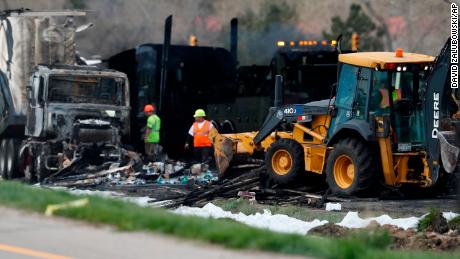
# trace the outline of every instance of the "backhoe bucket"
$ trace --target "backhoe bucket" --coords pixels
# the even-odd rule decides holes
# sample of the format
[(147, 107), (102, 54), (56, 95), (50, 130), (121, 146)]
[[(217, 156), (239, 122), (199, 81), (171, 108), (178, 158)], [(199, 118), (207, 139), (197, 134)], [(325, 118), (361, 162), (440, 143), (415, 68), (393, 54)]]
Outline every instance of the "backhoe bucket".
[(455, 145), (455, 140), (456, 142), (455, 134), (457, 134), (453, 131), (439, 131), (437, 135), (439, 140), (441, 153), (441, 158), (443, 166), (446, 171), (446, 172), (451, 173), (455, 171), (460, 151), (460, 148)]
[(214, 153), (216, 164), (219, 174), (219, 179), (223, 176), (228, 168), (233, 158), (234, 153), (233, 144), (232, 140), (218, 133), (218, 131), (214, 128), (212, 128), (209, 135), (209, 138), (213, 144), (214, 149)]

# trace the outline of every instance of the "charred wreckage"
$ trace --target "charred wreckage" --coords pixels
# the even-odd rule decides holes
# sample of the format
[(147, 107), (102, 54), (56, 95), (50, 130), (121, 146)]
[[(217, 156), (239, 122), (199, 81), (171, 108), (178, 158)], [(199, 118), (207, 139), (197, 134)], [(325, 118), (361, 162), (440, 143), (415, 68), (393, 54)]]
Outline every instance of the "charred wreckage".
[(129, 86), (126, 74), (114, 70), (98, 68), (84, 64), (76, 51), (75, 35), (89, 26), (76, 26), (73, 21), (73, 17), (86, 15), (81, 11), (35, 12), (23, 9), (0, 11), (0, 53), (3, 58), (0, 63), (0, 174), (2, 178), (7, 179), (24, 177), (29, 182), (42, 181), (46, 178), (50, 178), (83, 172), (99, 171), (116, 166), (121, 166), (131, 160), (127, 158), (129, 152), (122, 148), (122, 142), (130, 137), (130, 109)]
[(102, 70), (88, 67), (62, 66), (51, 67), (39, 66), (32, 78), (31, 86), (27, 89), (31, 112), (27, 113), (25, 136), (29, 137), (24, 141), (19, 153), (20, 160), (27, 180), (32, 181), (36, 180), (41, 181), (50, 176), (64, 175), (76, 170), (90, 171), (107, 169), (112, 163), (123, 164), (126, 153), (121, 144), (121, 138), (129, 136), (129, 103), (128, 82), (125, 75), (116, 71)]

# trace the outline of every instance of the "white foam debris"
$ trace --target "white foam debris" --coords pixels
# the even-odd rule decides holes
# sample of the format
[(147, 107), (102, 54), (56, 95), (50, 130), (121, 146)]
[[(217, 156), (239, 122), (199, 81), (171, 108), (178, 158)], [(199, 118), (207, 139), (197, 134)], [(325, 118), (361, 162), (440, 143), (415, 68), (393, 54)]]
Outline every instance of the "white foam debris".
[[(380, 225), (393, 225), (406, 230), (410, 228), (416, 228), (419, 221), (423, 218), (429, 214), (425, 214), (420, 217), (394, 218), (394, 219), (387, 215), (382, 215), (378, 217), (374, 217), (363, 219), (359, 217), (357, 212), (348, 212), (347, 214), (340, 223), (337, 223), (337, 225), (350, 228), (361, 228), (365, 227), (369, 225), (371, 221), (376, 221)], [(460, 215), (460, 214), (452, 212), (443, 212), (443, 217), (448, 221)]]
[[(225, 211), (221, 208), (211, 203), (208, 203), (202, 208), (182, 206), (172, 211), (178, 214), (218, 219), (225, 218), (231, 219), (254, 227), (267, 229), (278, 232), (306, 235), (310, 229), (329, 223), (327, 220), (320, 220), (316, 219), (312, 221), (304, 221), (281, 214), (277, 214), (273, 215), (269, 210), (264, 210), (264, 212), (251, 215), (246, 215), (242, 213), (235, 214), (229, 211)], [(406, 230), (410, 228), (415, 228), (420, 219), (428, 214), (418, 217), (393, 218), (386, 214), (378, 217), (363, 218), (359, 217), (358, 212), (348, 212), (341, 222), (336, 224), (348, 228), (365, 228), (373, 221), (377, 222), (380, 225), (392, 225)], [(444, 212), (443, 215), (448, 220), (449, 220), (460, 214), (449, 212)]]
[(452, 212), (444, 212), (442, 213), (444, 218), (446, 218), (447, 221), (449, 221), (456, 217), (460, 215), (460, 214)]
[(142, 207), (145, 207), (150, 206), (150, 202), (154, 201), (156, 200), (146, 196), (144, 197), (139, 197), (121, 196), (123, 197), (119, 197), (123, 200), (134, 203)]
[(235, 214), (228, 211), (225, 211), (221, 208), (211, 203), (207, 203), (203, 208), (199, 208), (182, 206), (172, 212), (183, 215), (189, 215), (202, 217), (219, 219), (222, 218), (228, 218), (254, 227), (266, 229), (273, 231), (287, 233), (293, 233), (305, 235), (312, 228), (326, 224), (329, 221), (316, 219), (309, 222), (296, 219), (286, 215), (278, 214), (273, 215), (269, 210), (264, 210), (264, 212), (251, 215), (246, 215), (242, 213)]
[(341, 211), (341, 204), (339, 203), (331, 203), (329, 202), (324, 205), (326, 205), (325, 208), (326, 211)]
[(166, 206), (173, 204), (175, 202), (172, 200), (163, 200), (161, 201), (151, 201), (150, 204), (151, 206), (160, 208)]
[(348, 228), (362, 228), (366, 227), (373, 221), (377, 222), (380, 225), (393, 225), (406, 230), (410, 228), (416, 228), (417, 224), (422, 217), (416, 217), (398, 218), (394, 219), (387, 215), (382, 215), (378, 217), (373, 217), (362, 219), (364, 218), (359, 217), (358, 212), (348, 212), (341, 222), (336, 224)]

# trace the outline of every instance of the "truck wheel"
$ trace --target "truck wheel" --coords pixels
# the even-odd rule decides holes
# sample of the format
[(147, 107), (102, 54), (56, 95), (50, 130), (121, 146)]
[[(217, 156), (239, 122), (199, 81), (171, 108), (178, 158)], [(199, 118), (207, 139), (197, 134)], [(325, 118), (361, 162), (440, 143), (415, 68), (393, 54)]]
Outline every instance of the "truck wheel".
[(18, 158), (18, 148), (17, 141), (13, 139), (9, 139), (7, 142), (7, 146), (6, 148), (7, 152), (6, 157), (6, 172), (8, 179), (12, 179), (17, 177), (19, 176), (18, 169)]
[(377, 174), (375, 159), (370, 148), (365, 145), (362, 141), (352, 138), (347, 138), (338, 142), (334, 147), (328, 157), (326, 170), (327, 178), (327, 182), (333, 194), (345, 195), (347, 196), (354, 195), (362, 195), (369, 191), (373, 184)]
[(268, 176), (274, 182), (280, 184), (288, 184), (293, 183), (300, 173), (304, 171), (304, 154), (302, 146), (294, 140), (281, 138), (277, 141), (271, 145), (266, 154), (265, 158), (265, 162)]
[(0, 176), (4, 179), (8, 179), (8, 176), (6, 168), (7, 164), (6, 159), (7, 161), (7, 140), (5, 139), (1, 140), (0, 141)]

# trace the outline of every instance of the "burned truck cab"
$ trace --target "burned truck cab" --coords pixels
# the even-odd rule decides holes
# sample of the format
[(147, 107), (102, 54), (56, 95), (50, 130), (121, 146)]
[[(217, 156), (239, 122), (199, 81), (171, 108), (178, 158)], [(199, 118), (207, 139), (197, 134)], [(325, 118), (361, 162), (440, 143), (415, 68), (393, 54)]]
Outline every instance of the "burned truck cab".
[(123, 149), (121, 147), (122, 139), (128, 139), (130, 127), (129, 115), (130, 111), (128, 79), (125, 74), (117, 71), (85, 66), (47, 66), (39, 65), (33, 73), (26, 91), (29, 104), (27, 114), (25, 132), (27, 139), (23, 143), (20, 153), (21, 163), (26, 179), (40, 181), (53, 173), (57, 173), (69, 167), (78, 165), (102, 166), (108, 162), (121, 162)]

